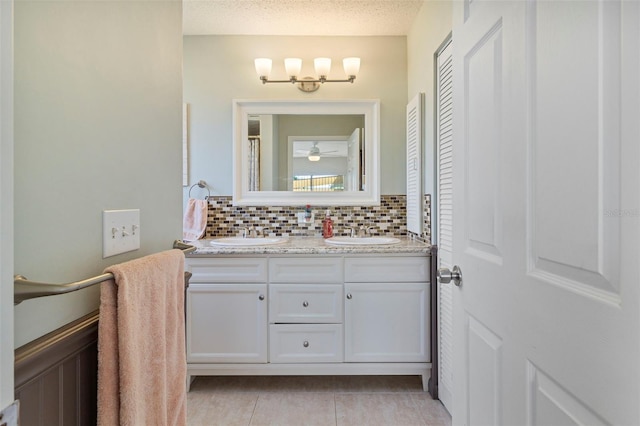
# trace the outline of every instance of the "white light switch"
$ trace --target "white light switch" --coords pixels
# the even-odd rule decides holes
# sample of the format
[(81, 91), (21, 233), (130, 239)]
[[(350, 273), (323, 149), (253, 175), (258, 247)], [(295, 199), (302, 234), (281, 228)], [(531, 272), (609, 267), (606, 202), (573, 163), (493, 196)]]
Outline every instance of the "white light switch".
[(107, 210), (103, 211), (103, 258), (139, 249), (140, 247), (140, 209), (129, 209), (127, 210)]
[(17, 400), (12, 403), (12, 404), (0, 411), (0, 424), (4, 426), (19, 426), (19, 401)]

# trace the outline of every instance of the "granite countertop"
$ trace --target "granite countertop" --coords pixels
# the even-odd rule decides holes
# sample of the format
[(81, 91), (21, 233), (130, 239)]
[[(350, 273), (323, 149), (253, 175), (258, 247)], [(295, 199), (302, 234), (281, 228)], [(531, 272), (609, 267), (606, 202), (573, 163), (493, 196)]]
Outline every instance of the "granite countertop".
[(395, 237), (400, 239), (400, 243), (385, 245), (366, 245), (362, 246), (346, 245), (331, 245), (326, 243), (322, 237), (287, 237), (285, 242), (277, 244), (264, 246), (235, 246), (211, 245), (212, 238), (203, 239), (186, 243), (197, 247), (196, 251), (187, 255), (188, 257), (195, 256), (222, 255), (279, 254), (389, 254), (420, 253), (430, 255), (431, 245), (404, 237)]

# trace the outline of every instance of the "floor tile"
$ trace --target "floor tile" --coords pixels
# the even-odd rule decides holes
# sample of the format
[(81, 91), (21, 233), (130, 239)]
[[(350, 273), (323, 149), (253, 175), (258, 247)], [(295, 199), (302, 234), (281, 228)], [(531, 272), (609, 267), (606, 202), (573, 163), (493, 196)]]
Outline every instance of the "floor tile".
[(212, 426), (216, 425), (233, 426), (245, 426), (249, 425), (258, 399), (258, 393), (222, 393), (190, 392), (187, 397), (187, 426)]
[(302, 392), (298, 393), (264, 393), (259, 396), (250, 425), (255, 426), (271, 425), (284, 426), (315, 426), (336, 425), (335, 401), (333, 393), (323, 393)]
[(451, 416), (439, 400), (434, 400), (428, 395), (425, 397), (421, 397), (417, 394), (411, 394), (411, 396), (426, 424), (430, 426), (451, 426)]
[(335, 397), (337, 426), (362, 425), (372, 426), (379, 425), (400, 425), (404, 426), (425, 425), (424, 421), (419, 411), (408, 393), (337, 393)]
[(201, 376), (194, 381), (187, 396), (188, 426), (275, 425), (279, 426), (336, 425), (361, 425), (409, 426), (414, 425), (451, 426), (451, 418), (440, 402), (432, 400), (429, 394), (423, 391), (420, 377), (414, 376)]
[(369, 393), (376, 392), (397, 392), (422, 391), (421, 380), (419, 376), (340, 376), (335, 378), (335, 392), (365, 392)]

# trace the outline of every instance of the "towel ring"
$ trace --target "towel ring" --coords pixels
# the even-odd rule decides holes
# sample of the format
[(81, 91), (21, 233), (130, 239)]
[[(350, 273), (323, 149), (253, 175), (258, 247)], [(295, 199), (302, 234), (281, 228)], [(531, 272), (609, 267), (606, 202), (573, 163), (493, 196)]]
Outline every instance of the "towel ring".
[(199, 180), (199, 181), (191, 186), (189, 190), (189, 198), (191, 198), (191, 192), (194, 187), (197, 186), (200, 188), (206, 188), (208, 192), (206, 199), (210, 198), (210, 191), (205, 181), (203, 180)]

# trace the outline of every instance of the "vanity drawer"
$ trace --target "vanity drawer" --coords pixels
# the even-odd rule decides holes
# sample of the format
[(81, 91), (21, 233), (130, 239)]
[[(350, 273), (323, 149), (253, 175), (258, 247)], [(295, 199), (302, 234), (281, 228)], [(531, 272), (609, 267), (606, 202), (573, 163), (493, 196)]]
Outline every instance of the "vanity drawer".
[(190, 279), (190, 283), (255, 283), (267, 281), (267, 258), (209, 258), (188, 258), (186, 262), (186, 270), (193, 274)]
[(341, 283), (343, 279), (343, 265), (342, 258), (338, 257), (332, 257), (316, 256), (314, 257), (276, 258), (270, 258), (269, 269), (269, 274), (270, 282), (287, 283)]
[(419, 282), (424, 283), (430, 281), (430, 266), (429, 257), (425, 256), (403, 256), (399, 257), (349, 257), (345, 259), (345, 282)]
[(339, 284), (313, 285), (304, 284), (270, 284), (269, 289), (269, 323), (342, 323), (343, 315), (343, 286)]
[(343, 329), (341, 324), (279, 324), (270, 326), (270, 363), (300, 363), (343, 362)]

